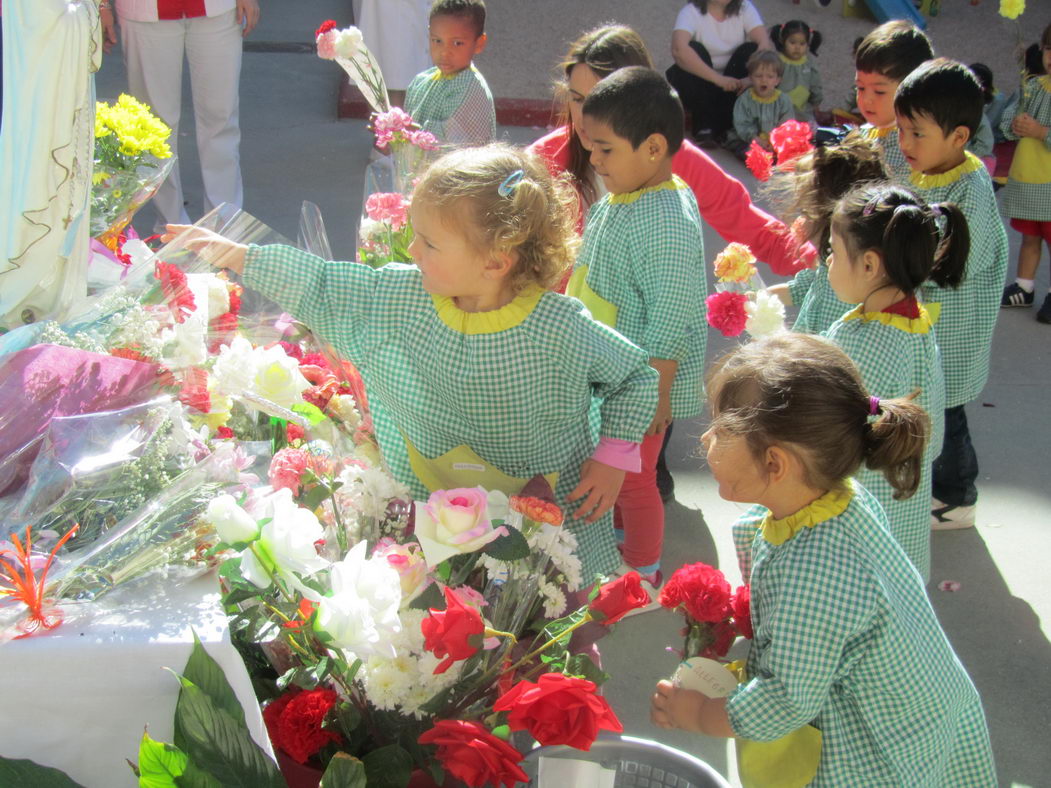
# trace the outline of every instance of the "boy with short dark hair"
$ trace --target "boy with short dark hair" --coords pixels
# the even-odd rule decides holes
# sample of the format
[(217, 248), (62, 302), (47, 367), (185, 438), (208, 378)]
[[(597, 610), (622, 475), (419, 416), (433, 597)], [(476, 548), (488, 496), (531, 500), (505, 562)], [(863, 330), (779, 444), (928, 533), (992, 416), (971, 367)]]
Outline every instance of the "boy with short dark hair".
[(946, 388), (945, 434), (941, 453), (933, 465), (932, 529), (941, 530), (973, 527), (977, 497), (977, 458), (971, 442), (964, 405), (977, 397), (987, 381), (993, 331), (1000, 304), (1001, 289), (1008, 265), (1008, 245), (987, 168), (966, 146), (980, 125), (984, 106), (982, 89), (973, 73), (963, 64), (942, 57), (926, 62), (906, 77), (898, 88), (894, 101), (901, 150), (912, 171), (910, 184), (928, 203), (955, 202), (967, 218), (971, 243), (963, 283), (955, 290), (927, 283), (921, 287), (923, 298), (935, 322), (935, 335), (941, 352)]
[(405, 109), (420, 126), (434, 134), (443, 143), (454, 145), (482, 145), (493, 141), (496, 132), (495, 111), (492, 95), (484, 78), (473, 65), (473, 57), (484, 51), (487, 41), (484, 29), (486, 11), (484, 0), (435, 0), (431, 7), (429, 26), (430, 54), (435, 66), (415, 76), (407, 89)]
[(907, 182), (912, 172), (899, 147), (894, 106), (895, 91), (907, 75), (934, 55), (930, 41), (924, 33), (910, 23), (902, 20), (894, 20), (878, 26), (861, 41), (855, 52), (855, 83), (858, 110), (867, 122), (859, 129), (865, 138), (877, 142), (881, 150), (885, 167), (892, 180)]
[(795, 116), (795, 109), (790, 96), (778, 89), (786, 65), (777, 53), (761, 49), (750, 56), (746, 66), (753, 86), (742, 93), (735, 102), (733, 116), (733, 128), (728, 137), (726, 147), (738, 156), (743, 158), (752, 141), (756, 139), (763, 148), (770, 149), (769, 134), (774, 128)]
[(671, 159), (682, 143), (684, 131), (683, 110), (677, 94), (658, 72), (641, 66), (619, 69), (597, 85), (584, 102), (582, 124), (591, 145), (591, 163), (610, 193), (595, 203), (588, 214), (581, 252), (566, 292), (583, 300), (595, 318), (614, 328), (648, 352), (651, 364), (660, 374), (658, 410), (641, 448), (641, 472), (627, 474), (617, 503), (615, 525), (624, 534), (622, 571), (637, 569), (654, 601), (661, 583), (660, 563), (665, 512), (656, 484), (655, 468), (665, 431), (675, 418), (689, 418), (700, 413), (703, 396), (703, 371), (707, 331), (705, 316), (706, 283), (701, 225), (695, 199), (689, 187), (672, 173)]

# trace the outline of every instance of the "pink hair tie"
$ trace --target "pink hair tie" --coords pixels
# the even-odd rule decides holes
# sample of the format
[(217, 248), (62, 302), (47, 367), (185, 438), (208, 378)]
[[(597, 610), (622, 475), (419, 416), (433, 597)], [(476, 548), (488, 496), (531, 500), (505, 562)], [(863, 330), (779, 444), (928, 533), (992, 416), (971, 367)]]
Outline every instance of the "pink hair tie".
[(880, 398), (873, 396), (869, 396), (869, 414), (876, 417), (880, 412)]

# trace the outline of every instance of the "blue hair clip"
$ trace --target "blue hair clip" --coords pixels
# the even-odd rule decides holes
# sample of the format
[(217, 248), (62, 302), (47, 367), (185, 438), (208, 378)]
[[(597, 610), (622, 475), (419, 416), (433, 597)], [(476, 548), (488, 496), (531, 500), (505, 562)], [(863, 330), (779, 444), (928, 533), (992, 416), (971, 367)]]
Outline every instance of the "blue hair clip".
[(498, 194), (502, 197), (509, 197), (523, 179), (525, 174), (522, 169), (518, 169), (510, 174), (498, 187)]

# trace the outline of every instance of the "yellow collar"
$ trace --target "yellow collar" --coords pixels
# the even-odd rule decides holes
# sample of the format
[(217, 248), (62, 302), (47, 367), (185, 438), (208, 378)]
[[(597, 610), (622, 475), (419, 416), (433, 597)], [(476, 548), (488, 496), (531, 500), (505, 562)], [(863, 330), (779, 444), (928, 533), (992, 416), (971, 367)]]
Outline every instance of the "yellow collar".
[(911, 184), (921, 189), (927, 189), (949, 185), (963, 176), (983, 168), (984, 164), (971, 151), (965, 151), (965, 158), (964, 162), (952, 169), (943, 173), (931, 175), (927, 175), (920, 172), (913, 172), (911, 176)]
[(1042, 88), (1047, 92), (1051, 92), (1051, 75), (1046, 75), (1039, 78), (1038, 80)]
[(446, 75), (439, 69), (435, 66), (435, 72), (431, 79), (434, 81), (450, 81), (455, 79), (467, 71), (475, 69), (472, 63), (471, 65), (460, 71), (450, 75)]
[(873, 125), (867, 125), (861, 129), (868, 140), (881, 139), (889, 135), (892, 131), (896, 131), (896, 125), (892, 125), (884, 127), (877, 127)]
[(775, 546), (783, 544), (805, 527), (810, 528), (840, 515), (846, 510), (854, 494), (853, 481), (848, 479), (843, 488), (832, 489), (802, 509), (780, 520), (773, 518), (772, 513), (769, 513), (760, 526), (764, 540)]
[(522, 323), (532, 312), (546, 291), (537, 285), (529, 285), (509, 303), (495, 310), (480, 312), (467, 312), (457, 307), (452, 297), (431, 295), (438, 316), (449, 328), (467, 335), (498, 333), (514, 327)]
[(868, 321), (874, 320), (886, 325), (908, 333), (919, 334), (926, 334), (931, 330), (932, 322), (927, 311), (922, 304), (918, 306), (921, 315), (917, 318), (909, 318), (903, 315), (885, 312), (863, 312), (861, 304), (841, 319), (845, 322), (857, 319)]
[(659, 184), (634, 191), (625, 193), (609, 195), (610, 202), (614, 204), (629, 204), (637, 200), (648, 193), (664, 190), (677, 190), (688, 188), (687, 184), (677, 175), (673, 175), (672, 178)]
[(792, 59), (783, 53), (779, 53), (780, 58), (785, 64), (792, 65), (804, 65), (807, 61), (807, 55), (804, 55), (798, 59)]
[(781, 93), (780, 89), (775, 89), (769, 98), (763, 98), (758, 95), (753, 88), (750, 90), (751, 98), (757, 102), (763, 104), (770, 104), (776, 101), (780, 97)]

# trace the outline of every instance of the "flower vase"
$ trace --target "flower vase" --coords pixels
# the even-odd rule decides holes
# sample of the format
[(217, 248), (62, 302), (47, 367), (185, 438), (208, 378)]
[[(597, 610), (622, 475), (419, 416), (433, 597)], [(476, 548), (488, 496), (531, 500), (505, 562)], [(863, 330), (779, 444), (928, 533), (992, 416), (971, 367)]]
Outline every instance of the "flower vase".
[(132, 172), (116, 172), (105, 176), (92, 186), (90, 232), (98, 241), (112, 251), (117, 252), (118, 237), (139, 209), (150, 200), (167, 177), (176, 161), (173, 156), (163, 160), (156, 159), (154, 164), (141, 165)]

